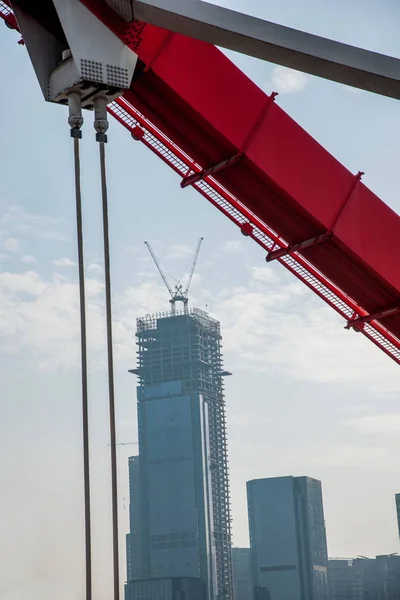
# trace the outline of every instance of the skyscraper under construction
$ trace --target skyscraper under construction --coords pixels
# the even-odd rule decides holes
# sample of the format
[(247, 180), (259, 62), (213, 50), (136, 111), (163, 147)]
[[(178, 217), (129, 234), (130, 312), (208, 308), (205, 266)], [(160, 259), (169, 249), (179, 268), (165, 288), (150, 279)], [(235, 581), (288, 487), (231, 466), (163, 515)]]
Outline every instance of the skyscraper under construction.
[[(136, 502), (137, 506), (131, 506), (131, 531), (136, 534), (128, 536), (128, 578), (144, 581), (159, 578), (194, 578), (202, 580), (207, 600), (233, 600), (231, 548), (231, 529), (225, 409), (223, 387), (223, 377), (230, 374), (222, 366), (220, 323), (198, 308), (190, 310), (184, 301), (184, 310), (178, 313), (173, 302), (172, 312), (149, 315), (137, 320), (138, 366), (132, 372), (138, 376), (137, 399), (138, 403), (139, 459), (132, 462), (131, 482), (138, 481), (138, 490), (131, 494), (131, 503)], [(132, 565), (132, 560), (139, 555), (140, 565)], [(143, 584), (131, 583), (131, 589)], [(133, 591), (128, 597), (135, 598)]]

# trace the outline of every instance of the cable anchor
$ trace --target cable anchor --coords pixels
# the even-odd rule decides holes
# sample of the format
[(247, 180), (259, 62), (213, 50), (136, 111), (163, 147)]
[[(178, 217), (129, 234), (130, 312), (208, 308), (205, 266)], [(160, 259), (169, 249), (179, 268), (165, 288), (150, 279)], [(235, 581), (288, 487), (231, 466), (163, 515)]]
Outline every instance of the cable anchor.
[(82, 110), (81, 95), (79, 91), (73, 91), (68, 94), (68, 99), (69, 115), (68, 122), (70, 126), (71, 130), (71, 138), (82, 139), (82, 133), (81, 129), (84, 123), (84, 119), (82, 114)]
[(94, 128), (96, 132), (96, 141), (99, 142), (107, 143), (107, 133), (109, 126), (107, 111), (107, 104), (108, 102), (106, 96), (101, 95), (94, 98), (94, 109), (95, 115), (94, 124)]

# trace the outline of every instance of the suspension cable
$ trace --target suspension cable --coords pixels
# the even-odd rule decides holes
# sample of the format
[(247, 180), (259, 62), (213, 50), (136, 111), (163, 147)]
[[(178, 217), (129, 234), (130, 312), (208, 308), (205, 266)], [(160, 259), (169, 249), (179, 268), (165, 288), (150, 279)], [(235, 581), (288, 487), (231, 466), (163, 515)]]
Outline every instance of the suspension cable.
[(110, 439), (111, 455), (111, 473), (112, 507), (113, 554), (114, 580), (114, 600), (120, 600), (119, 553), (118, 495), (117, 458), (116, 435), (115, 397), (114, 374), (113, 347), (112, 312), (111, 287), (110, 249), (109, 238), (108, 202), (105, 144), (108, 142), (106, 133), (108, 129), (107, 108), (106, 97), (100, 96), (95, 99), (95, 120), (94, 125), (96, 132), (96, 140), (99, 144), (99, 149), (101, 176), (103, 222), (103, 234), (105, 277), (106, 315), (107, 341), (107, 350), (109, 397)]
[(92, 600), (92, 565), (91, 542), (91, 513), (90, 490), (90, 457), (89, 432), (88, 385), (86, 309), (83, 237), (82, 202), (81, 189), (80, 148), (80, 140), (82, 136), (81, 128), (83, 123), (80, 94), (74, 92), (69, 95), (69, 123), (74, 144), (75, 191), (76, 199), (76, 215), (79, 281), (80, 315), (81, 361), (82, 409), (83, 456), (84, 486), (85, 558), (86, 600)]

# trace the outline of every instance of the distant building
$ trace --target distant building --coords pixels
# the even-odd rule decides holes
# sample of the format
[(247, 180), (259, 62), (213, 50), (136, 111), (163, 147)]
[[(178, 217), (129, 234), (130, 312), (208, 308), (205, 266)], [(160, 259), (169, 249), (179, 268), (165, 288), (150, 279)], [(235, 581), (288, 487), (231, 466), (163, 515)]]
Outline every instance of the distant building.
[(363, 600), (363, 578), (362, 569), (355, 567), (353, 559), (329, 559), (328, 564), (328, 578), (329, 600)]
[[(138, 320), (138, 367), (132, 371), (139, 379), (137, 391), (138, 410), (139, 458), (130, 460), (130, 512), (131, 528), (127, 540), (128, 582), (126, 600), (131, 600), (131, 581), (156, 579), (162, 581), (188, 579), (201, 579), (206, 589), (207, 600), (233, 600), (229, 490), (225, 407), (223, 389), (223, 377), (227, 374), (222, 367), (220, 324), (202, 311), (194, 309), (188, 311), (150, 315)], [(146, 582), (147, 588), (152, 589), (152, 584)]]
[(400, 556), (396, 555), (382, 555), (372, 559), (355, 559), (354, 564), (355, 568), (362, 570), (363, 584), (363, 600), (400, 600)]
[(250, 548), (242, 548), (232, 547), (232, 554), (233, 576), (235, 600), (253, 600), (253, 590), (251, 574), (250, 552)]
[(126, 600), (207, 600), (204, 583), (200, 579), (190, 578), (162, 578), (158, 579), (139, 580), (126, 583), (126, 592), (125, 596)]
[(321, 485), (319, 481), (306, 477), (279, 477), (249, 481), (247, 484), (252, 574), (255, 596), (262, 600), (328, 600), (327, 569), (327, 548)]
[(397, 519), (399, 536), (400, 538), (400, 493), (395, 495), (396, 509), (397, 515)]
[(329, 559), (328, 564), (329, 600), (400, 600), (400, 555), (382, 555), (372, 559), (367, 558), (347, 559)]

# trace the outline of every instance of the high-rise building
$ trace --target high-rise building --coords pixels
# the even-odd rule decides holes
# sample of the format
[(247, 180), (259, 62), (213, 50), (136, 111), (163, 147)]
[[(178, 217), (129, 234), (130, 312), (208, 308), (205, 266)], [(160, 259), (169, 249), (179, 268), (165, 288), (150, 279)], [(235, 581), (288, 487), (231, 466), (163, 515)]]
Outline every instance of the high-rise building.
[(233, 575), (234, 587), (234, 594), (235, 600), (253, 600), (253, 590), (251, 573), (250, 554), (250, 548), (246, 548), (232, 547), (232, 554)]
[[(205, 585), (208, 600), (233, 599), (231, 548), (231, 533), (225, 410), (222, 378), (227, 374), (222, 367), (220, 324), (201, 310), (185, 308), (184, 312), (165, 313), (147, 316), (137, 321), (138, 365), (132, 372), (138, 376), (137, 400), (138, 404), (139, 461), (132, 464), (131, 482), (136, 481), (135, 468), (139, 473), (136, 491), (131, 487), (131, 531), (128, 538), (128, 579), (200, 578)], [(133, 563), (137, 553), (141, 556), (136, 569)], [(140, 515), (139, 526), (135, 528), (135, 515)], [(136, 539), (132, 531), (137, 531)]]
[(259, 597), (271, 600), (328, 600), (327, 576), (327, 548), (321, 485), (319, 481), (306, 477), (279, 477), (249, 481), (247, 485), (252, 575), (254, 587)]
[(399, 537), (400, 535), (400, 493), (395, 495), (396, 509), (397, 514), (397, 518)]

